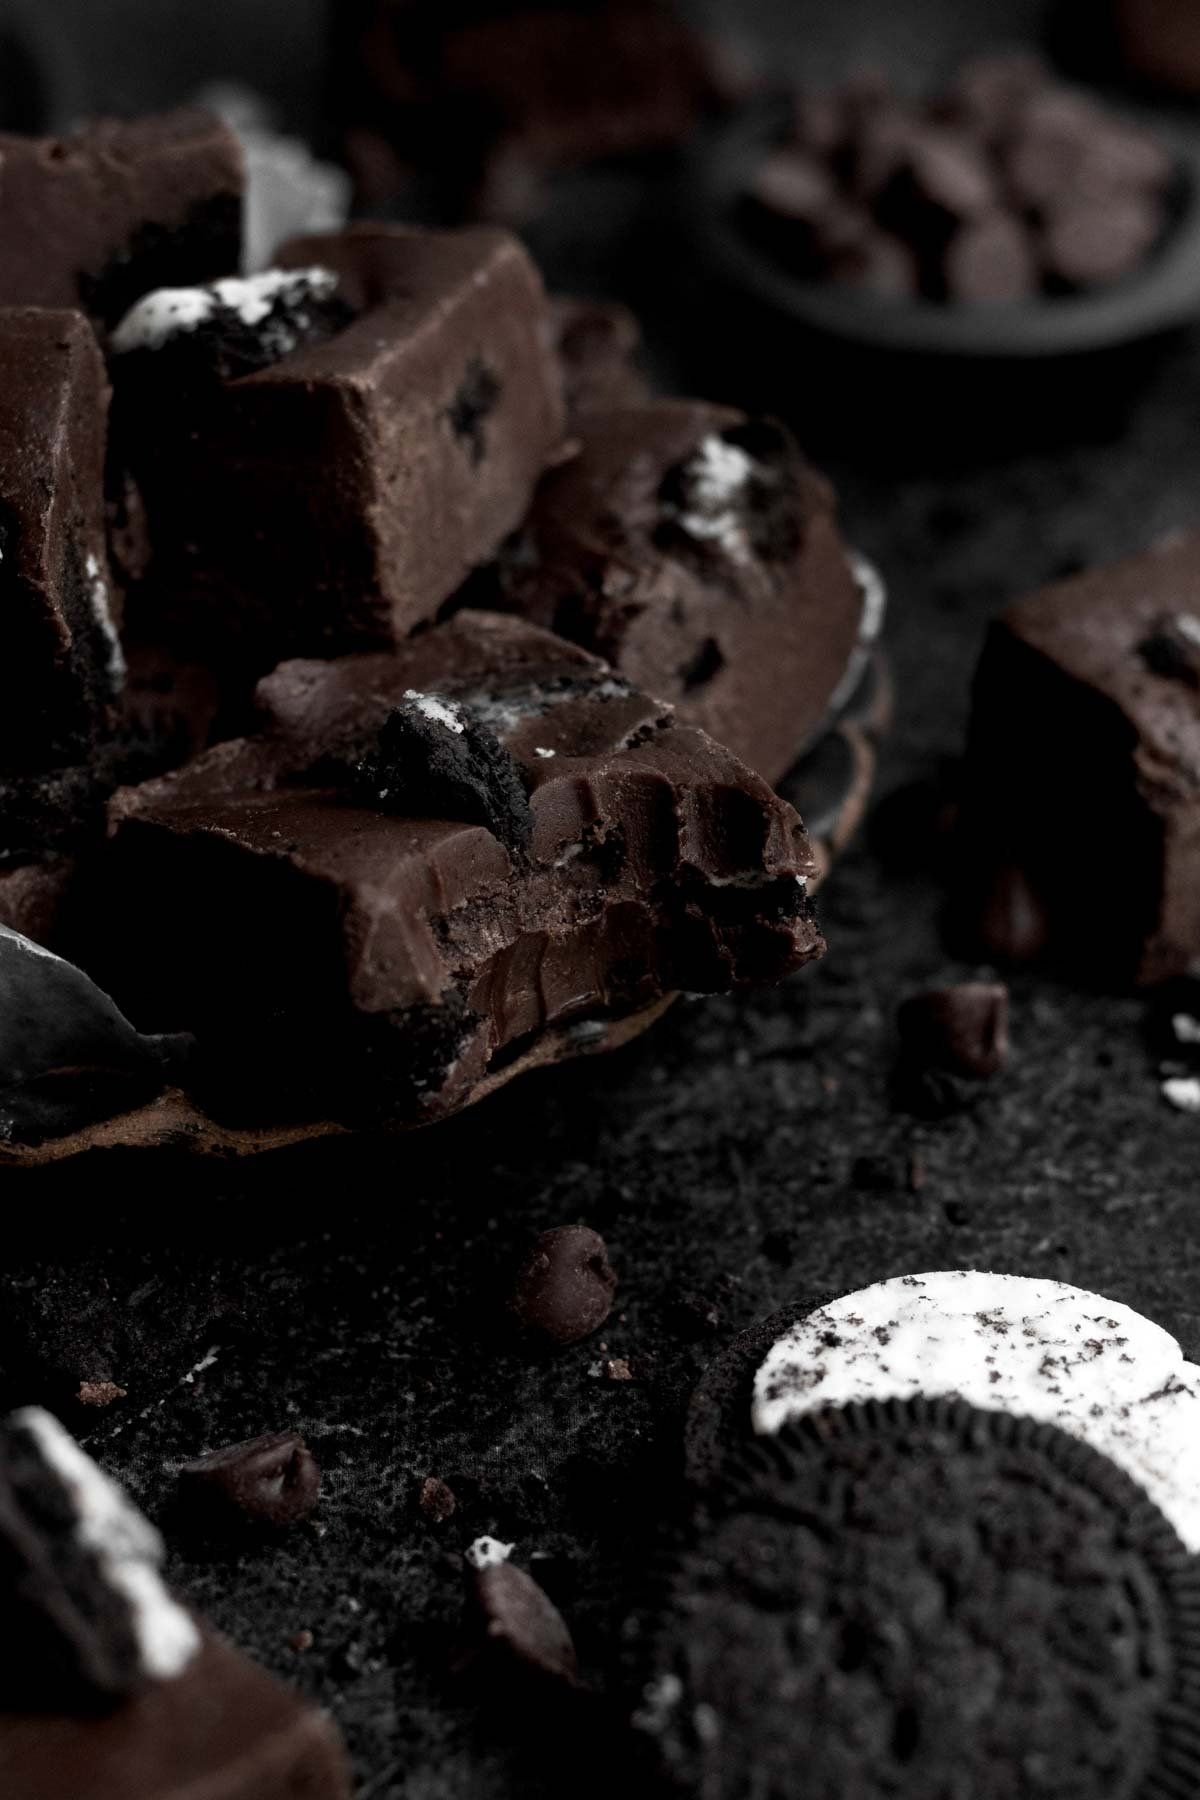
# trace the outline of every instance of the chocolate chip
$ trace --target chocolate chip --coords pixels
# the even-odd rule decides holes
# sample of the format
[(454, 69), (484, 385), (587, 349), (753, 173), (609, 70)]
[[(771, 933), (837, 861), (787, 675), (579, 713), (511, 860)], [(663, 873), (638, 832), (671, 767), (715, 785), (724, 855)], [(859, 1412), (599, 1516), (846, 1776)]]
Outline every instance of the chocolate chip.
[(1018, 964), (1033, 962), (1045, 951), (1049, 938), (1049, 923), (1043, 903), (1022, 869), (1014, 865), (1004, 865), (992, 871), (980, 897), (974, 927), (980, 946), (992, 956), (1005, 963)]
[(251, 1523), (285, 1527), (306, 1517), (317, 1504), (321, 1478), (317, 1463), (298, 1432), (292, 1431), (266, 1435), (207, 1453), (182, 1465), (179, 1475), (188, 1499), (219, 1514), (236, 1515)]
[(1039, 274), (1032, 242), (1024, 223), (1015, 215), (998, 210), (963, 226), (948, 245), (941, 268), (945, 299), (972, 304), (995, 304), (1025, 299), (1038, 292)]
[(528, 1573), (507, 1560), (472, 1572), (469, 1587), (488, 1650), (521, 1670), (575, 1685), (577, 1678), (577, 1661), (571, 1635), (558, 1609)]
[(423, 1514), (434, 1523), (443, 1523), (453, 1515), (457, 1508), (457, 1498), (449, 1486), (439, 1478), (431, 1476), (424, 1480), (419, 1495), (418, 1504)]
[(354, 769), (355, 792), (380, 808), (414, 817), (459, 819), (484, 825), (511, 851), (524, 850), (532, 834), (533, 818), (521, 772), (502, 741), (475, 716), (470, 707), (447, 697), (412, 692), (391, 712), (380, 730), (374, 750)]
[(520, 1270), (509, 1306), (517, 1320), (527, 1331), (561, 1347), (581, 1340), (601, 1327), (611, 1311), (617, 1278), (608, 1260), (606, 1247), (599, 1235), (585, 1226), (566, 1226), (542, 1233)]
[(965, 983), (929, 990), (906, 1001), (899, 1010), (897, 1021), (904, 1052), (925, 1068), (979, 1080), (995, 1075), (1004, 1067), (1008, 1056), (1008, 989), (999, 983)]
[(1050, 214), (1041, 234), (1040, 248), (1044, 274), (1050, 287), (1070, 290), (1117, 281), (1137, 268), (1145, 259), (1164, 229), (1163, 205), (1155, 195), (1134, 195), (1064, 204)]

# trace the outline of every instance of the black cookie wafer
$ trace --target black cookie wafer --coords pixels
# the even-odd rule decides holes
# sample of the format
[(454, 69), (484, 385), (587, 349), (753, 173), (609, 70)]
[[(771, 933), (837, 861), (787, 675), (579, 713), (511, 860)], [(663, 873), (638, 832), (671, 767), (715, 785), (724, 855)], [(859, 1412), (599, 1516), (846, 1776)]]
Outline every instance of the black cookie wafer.
[(709, 1364), (693, 1392), (684, 1429), (685, 1468), (689, 1480), (700, 1489), (713, 1487), (725, 1468), (753, 1442), (751, 1414), (755, 1373), (773, 1346), (791, 1327), (841, 1296), (832, 1292), (823, 1292), (795, 1300), (741, 1332)]
[(1200, 1568), (1143, 1490), (1107, 1458), (1054, 1427), (952, 1401), (918, 1399), (833, 1409), (791, 1424), (772, 1442), (751, 1450), (698, 1515), (690, 1543), (672, 1561), (636, 1724), (660, 1773), (679, 1792), (717, 1800), (961, 1800), (1184, 1800), (1200, 1791)]

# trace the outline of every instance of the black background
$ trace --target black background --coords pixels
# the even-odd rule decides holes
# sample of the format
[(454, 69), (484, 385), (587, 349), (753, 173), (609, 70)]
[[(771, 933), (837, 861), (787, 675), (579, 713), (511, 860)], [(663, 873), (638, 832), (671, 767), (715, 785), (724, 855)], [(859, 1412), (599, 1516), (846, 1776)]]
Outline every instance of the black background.
[[(1060, 1277), (1143, 1308), (1200, 1354), (1197, 1266), (1200, 1122), (1163, 1105), (1141, 999), (1083, 995), (1030, 975), (1013, 981), (1013, 1066), (967, 1114), (925, 1125), (893, 1110), (888, 1096), (896, 1001), (932, 979), (974, 973), (942, 947), (936, 875), (898, 872), (867, 832), (821, 896), (829, 957), (781, 991), (677, 1007), (658, 1030), (613, 1058), (539, 1075), (427, 1135), (394, 1142), (328, 1142), (243, 1168), (116, 1155), (61, 1170), (5, 1177), (9, 1232), (2, 1297), (9, 1399), (48, 1398), (167, 1528), (178, 1587), (237, 1642), (335, 1710), (354, 1752), (364, 1796), (446, 1797), (570, 1791), (575, 1771), (537, 1772), (521, 1719), (496, 1715), (446, 1672), (461, 1601), (460, 1550), (481, 1530), (512, 1540), (572, 1623), (587, 1679), (611, 1687), (617, 1630), (642, 1593), (645, 1544), (674, 1491), (682, 1410), (698, 1371), (727, 1336), (794, 1296), (952, 1264)], [(888, 640), (899, 707), (881, 771), (881, 795), (936, 772), (961, 746), (971, 672), (986, 621), (1011, 596), (1066, 569), (1135, 549), (1200, 515), (1200, 335), (1003, 384), (835, 358), (730, 306), (669, 236), (669, 189), (605, 197), (595, 217), (620, 219), (619, 245), (562, 218), (538, 234), (559, 278), (625, 290), (647, 310), (657, 367), (686, 391), (769, 402), (838, 480), (848, 535), (881, 564), (892, 593)], [(61, 49), (68, 110), (172, 101), (209, 76), (232, 72), (277, 95), (291, 123), (310, 123), (320, 86), (321, 8), (311, 3), (53, 0), (34, 14)], [(987, 0), (925, 5), (736, 5), (738, 31), (793, 52), (821, 76), (860, 59), (937, 72), (964, 49), (1038, 30), (1045, 8)], [(203, 1543), (172, 1514), (173, 1465), (203, 1448), (290, 1424), (302, 1426), (326, 1473), (321, 1512), (278, 1543)], [(507, 1337), (499, 1311), (510, 1269), (536, 1231), (578, 1219), (603, 1232), (622, 1282), (603, 1346), (635, 1368), (628, 1384), (595, 1379), (596, 1340), (539, 1361)], [(79, 1374), (114, 1377), (127, 1397), (90, 1416), (68, 1401)], [(449, 1481), (461, 1505), (445, 1525), (427, 1523), (415, 1502), (427, 1474)], [(1122, 872), (1098, 846), (1095, 903)]]

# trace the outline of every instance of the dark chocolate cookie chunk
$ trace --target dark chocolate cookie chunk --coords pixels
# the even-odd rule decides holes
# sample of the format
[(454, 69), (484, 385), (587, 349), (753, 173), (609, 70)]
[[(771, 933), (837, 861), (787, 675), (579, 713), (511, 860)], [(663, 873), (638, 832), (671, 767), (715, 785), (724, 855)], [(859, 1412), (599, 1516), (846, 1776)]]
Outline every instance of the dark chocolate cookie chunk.
[(693, 1541), (675, 1556), (637, 1724), (677, 1790), (710, 1800), (889, 1796), (1019, 1797), (1023, 1800), (1160, 1800), (1193, 1792), (1200, 1777), (1200, 1576), (1177, 1536), (1140, 1488), (1106, 1458), (1052, 1427), (951, 1402), (918, 1399), (825, 1412), (788, 1427), (772, 1447), (752, 1456), (695, 1524)]
[(164, 1554), (161, 1538), (121, 1491), (80, 1449), (51, 1414), (29, 1407), (0, 1424), (0, 1582), (7, 1630), (20, 1648), (20, 1658), (4, 1659), (4, 1709), (36, 1705), (63, 1708), (109, 1705), (138, 1690), (149, 1681), (178, 1675), (199, 1649), (199, 1635), (190, 1618), (167, 1593), (158, 1572)]
[(500, 739), (471, 708), (443, 695), (410, 690), (389, 714), (380, 729), (376, 747), (355, 770), (356, 794), (383, 809), (412, 817), (460, 819), (485, 826), (512, 851), (528, 846), (534, 820), (519, 767)]
[(248, 278), (227, 277), (202, 287), (157, 289), (141, 297), (111, 334), (110, 347), (115, 378), (121, 386), (136, 381), (141, 389), (156, 386), (163, 402), (178, 409), (197, 391), (261, 371), (307, 345), (320, 343), (349, 326), (355, 312), (339, 293), (337, 274), (314, 266), (307, 269), (271, 269)]
[(31, 1141), (64, 1133), (147, 1100), (164, 1087), (167, 1061), (184, 1046), (140, 1036), (114, 1004), (81, 970), (6, 927), (0, 926), (0, 1141)]

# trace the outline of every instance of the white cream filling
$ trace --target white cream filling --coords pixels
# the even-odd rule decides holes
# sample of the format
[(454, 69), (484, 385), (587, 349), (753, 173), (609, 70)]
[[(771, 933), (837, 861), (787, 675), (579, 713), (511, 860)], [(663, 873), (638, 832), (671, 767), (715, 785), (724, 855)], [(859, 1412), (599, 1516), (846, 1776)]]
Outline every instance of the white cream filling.
[(197, 329), (221, 309), (231, 311), (249, 328), (264, 321), (281, 298), (296, 306), (309, 299), (326, 299), (337, 287), (338, 277), (333, 270), (317, 267), (295, 270), (271, 269), (252, 276), (225, 278), (203, 287), (155, 289), (138, 300), (114, 330), (109, 343), (112, 352), (119, 355), (138, 350), (157, 350), (178, 336)]
[(126, 666), (122, 647), (112, 614), (109, 587), (98, 559), (94, 554), (89, 554), (84, 562), (89, 588), (89, 597), (94, 618), (108, 645), (108, 657), (107, 668), (110, 679), (115, 687), (119, 687), (125, 678)]
[(799, 1321), (773, 1344), (754, 1376), (751, 1425), (758, 1434), (773, 1435), (789, 1420), (823, 1407), (912, 1395), (957, 1396), (980, 1408), (1010, 1412), (1055, 1424), (1110, 1456), (1144, 1486), (1193, 1552), (1200, 1549), (1200, 1367), (1187, 1362), (1171, 1334), (1125, 1305), (1056, 1281), (957, 1269), (896, 1278), (849, 1295)]
[(440, 725), (457, 735), (461, 735), (465, 730), (465, 721), (460, 707), (455, 703), (440, 697), (413, 689), (406, 689), (404, 696), (424, 718)]
[(464, 1559), (472, 1567), (479, 1570), (497, 1566), (509, 1560), (515, 1545), (504, 1543), (492, 1537), (486, 1535), (476, 1538), (464, 1553)]
[(186, 1611), (170, 1596), (158, 1572), (164, 1553), (161, 1536), (121, 1490), (83, 1451), (51, 1414), (31, 1406), (12, 1415), (11, 1423), (32, 1435), (42, 1456), (70, 1490), (76, 1514), (76, 1536), (96, 1557), (106, 1581), (126, 1598), (143, 1668), (153, 1678), (166, 1679), (179, 1675), (202, 1647), (198, 1629)]
[(687, 465), (689, 507), (678, 515), (678, 526), (691, 537), (717, 543), (733, 560), (746, 560), (749, 550), (739, 504), (740, 498), (755, 469), (754, 461), (746, 452), (715, 434), (710, 434), (701, 441)]

